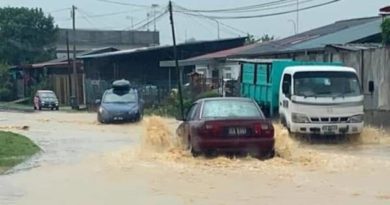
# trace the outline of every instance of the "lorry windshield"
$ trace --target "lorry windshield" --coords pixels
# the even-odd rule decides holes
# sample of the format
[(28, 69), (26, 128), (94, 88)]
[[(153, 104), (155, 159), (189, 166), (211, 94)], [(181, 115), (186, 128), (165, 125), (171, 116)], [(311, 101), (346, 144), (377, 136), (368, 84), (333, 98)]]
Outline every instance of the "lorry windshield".
[(294, 74), (294, 94), (298, 96), (309, 97), (348, 97), (357, 96), (361, 95), (361, 92), (358, 79), (355, 73), (349, 72), (336, 72), (327, 71), (323, 72), (298, 72)]

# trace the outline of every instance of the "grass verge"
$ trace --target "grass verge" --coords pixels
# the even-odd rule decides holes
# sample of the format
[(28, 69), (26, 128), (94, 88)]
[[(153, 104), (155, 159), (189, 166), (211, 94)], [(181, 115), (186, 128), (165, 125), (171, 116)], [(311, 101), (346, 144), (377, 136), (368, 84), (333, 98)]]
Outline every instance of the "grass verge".
[(41, 150), (37, 145), (28, 138), (22, 135), (10, 132), (0, 131), (0, 174), (12, 167), (22, 162), (30, 157)]

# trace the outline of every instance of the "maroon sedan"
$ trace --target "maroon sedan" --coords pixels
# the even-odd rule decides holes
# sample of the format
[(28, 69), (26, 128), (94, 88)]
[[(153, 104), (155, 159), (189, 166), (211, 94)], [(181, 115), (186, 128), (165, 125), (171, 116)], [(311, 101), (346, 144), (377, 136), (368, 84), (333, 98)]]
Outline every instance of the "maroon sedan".
[(177, 130), (177, 134), (182, 140), (194, 156), (198, 156), (199, 154), (219, 151), (228, 152), (244, 152), (256, 157), (274, 157), (274, 129), (272, 123), (268, 120), (266, 120), (260, 108), (253, 100), (245, 98), (206, 98), (197, 101), (192, 105), (187, 114), (186, 118)]

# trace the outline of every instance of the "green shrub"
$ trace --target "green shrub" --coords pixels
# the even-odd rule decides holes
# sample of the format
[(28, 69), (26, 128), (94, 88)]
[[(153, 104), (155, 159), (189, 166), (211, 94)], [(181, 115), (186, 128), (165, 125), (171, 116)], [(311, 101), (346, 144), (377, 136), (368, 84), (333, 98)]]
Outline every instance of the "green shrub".
[(216, 92), (214, 91), (206, 91), (206, 92), (199, 94), (196, 98), (196, 100), (204, 98), (208, 98), (217, 97), (221, 96)]
[(390, 45), (390, 18), (388, 18), (384, 20), (381, 26), (382, 30), (382, 34), (383, 42), (385, 45)]
[[(178, 96), (176, 92), (172, 92), (167, 98), (161, 105), (146, 109), (145, 110), (145, 114), (148, 115), (155, 115), (167, 117), (174, 117), (179, 115), (180, 111), (180, 101)], [(183, 104), (184, 112), (187, 111), (190, 107), (196, 100), (204, 98), (217, 97), (220, 95), (214, 91), (208, 91), (203, 93), (202, 93), (197, 96), (193, 99), (187, 96), (183, 96)]]
[(8, 101), (12, 100), (12, 91), (10, 89), (6, 88), (2, 87), (4, 88), (0, 88), (0, 101)]

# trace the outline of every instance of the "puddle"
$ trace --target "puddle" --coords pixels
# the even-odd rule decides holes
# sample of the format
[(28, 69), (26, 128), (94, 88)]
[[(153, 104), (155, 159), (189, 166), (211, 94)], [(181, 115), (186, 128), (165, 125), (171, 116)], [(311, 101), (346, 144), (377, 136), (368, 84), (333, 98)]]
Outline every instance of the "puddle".
[(8, 125), (6, 126), (2, 125), (1, 127), (0, 125), (0, 130), (29, 130), (30, 128), (29, 126), (25, 125)]
[[(336, 153), (325, 152), (320, 149), (318, 150), (314, 147), (305, 146), (289, 135), (288, 131), (279, 124), (275, 124), (275, 137), (276, 141), (275, 146), (276, 152), (276, 156), (272, 159), (262, 161), (248, 157), (229, 158), (221, 156), (214, 158), (205, 158), (203, 157), (193, 158), (189, 152), (183, 149), (183, 146), (175, 135), (172, 124), (164, 118), (158, 117), (147, 117), (142, 124), (145, 131), (140, 146), (136, 149), (133, 147), (114, 153), (108, 158), (115, 166), (123, 168), (131, 168), (136, 163), (142, 163), (146, 162), (153, 163), (157, 162), (180, 168), (193, 168), (194, 166), (199, 169), (210, 170), (222, 168), (233, 171), (239, 171), (243, 169), (268, 172), (269, 171), (278, 171), (287, 172), (288, 169), (296, 166), (305, 167), (311, 170), (319, 170), (336, 171), (354, 168), (362, 160), (358, 157), (335, 152)], [(384, 143), (388, 140), (379, 129), (368, 127), (361, 137), (357, 138), (353, 146), (358, 145), (372, 143)], [(372, 135), (378, 136), (374, 138), (370, 137)]]

